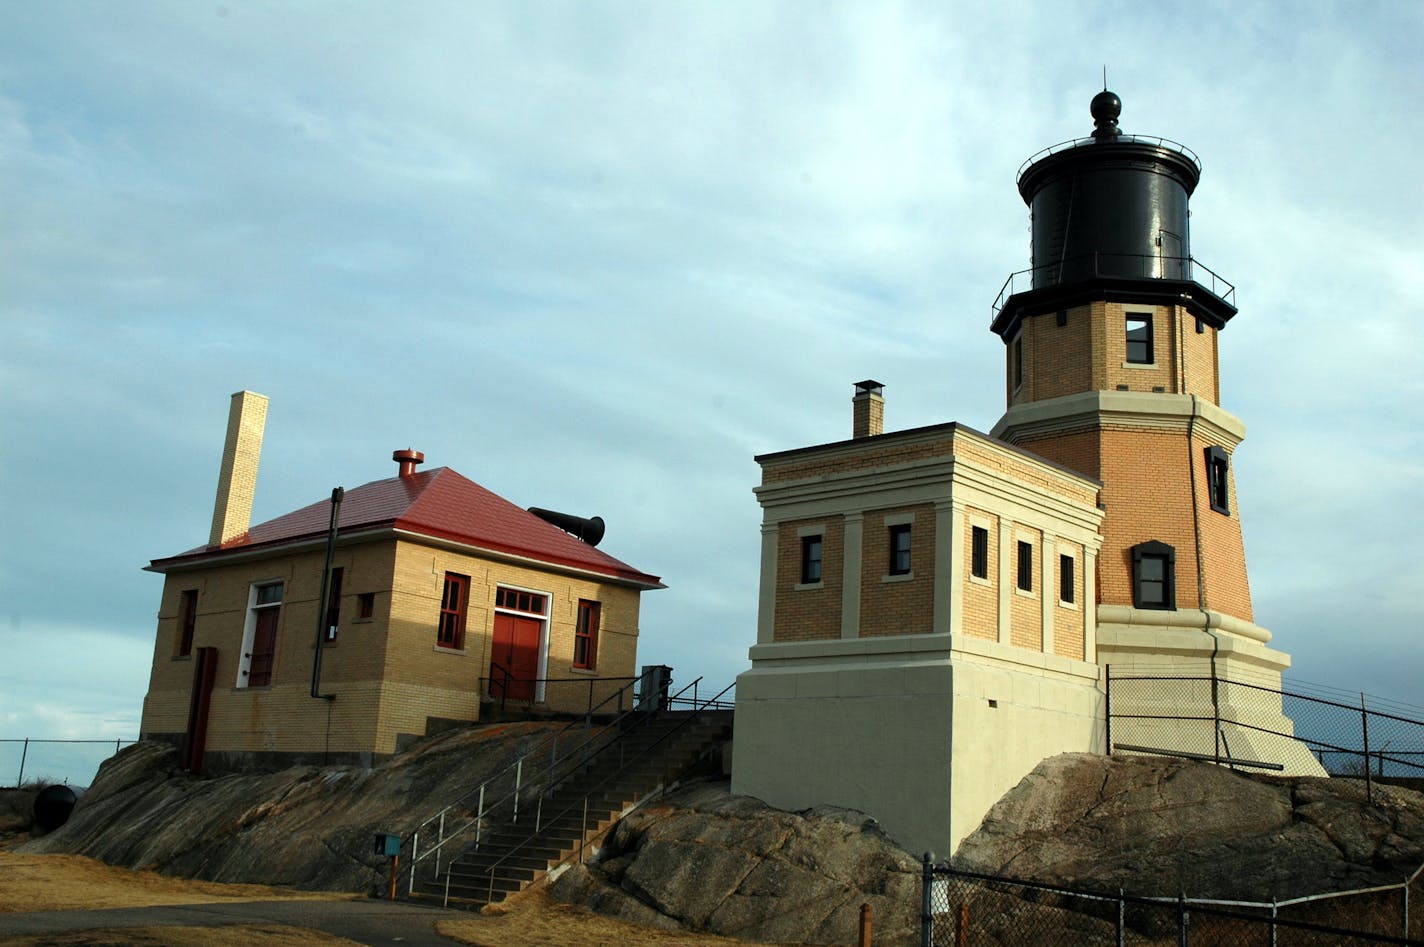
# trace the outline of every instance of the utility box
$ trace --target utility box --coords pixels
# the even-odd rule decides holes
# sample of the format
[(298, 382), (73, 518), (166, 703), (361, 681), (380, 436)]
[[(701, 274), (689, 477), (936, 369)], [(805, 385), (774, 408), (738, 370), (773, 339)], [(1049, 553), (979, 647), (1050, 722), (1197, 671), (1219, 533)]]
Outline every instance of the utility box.
[(665, 710), (668, 706), (668, 697), (672, 681), (670, 666), (660, 665), (643, 665), (637, 704), (637, 709), (643, 711)]
[(374, 837), (373, 854), (388, 857), (399, 856), (401, 849), (401, 836), (383, 833), (376, 833)]

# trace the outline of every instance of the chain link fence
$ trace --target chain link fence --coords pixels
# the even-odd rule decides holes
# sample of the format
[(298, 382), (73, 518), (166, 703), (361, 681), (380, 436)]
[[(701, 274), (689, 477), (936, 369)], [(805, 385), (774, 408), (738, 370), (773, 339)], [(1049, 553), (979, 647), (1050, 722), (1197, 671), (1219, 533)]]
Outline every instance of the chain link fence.
[(1298, 898), (1278, 903), (1175, 898), (1154, 898), (1078, 890), (957, 870), (938, 862), (924, 855), (921, 947), (1060, 947), (1201, 945), (1215, 947), (1320, 947), (1359, 944), (1424, 944), (1424, 910), (1411, 911), (1411, 899), (1418, 906), (1421, 889), (1420, 872), (1401, 884)]
[(5, 773), (15, 773), (14, 788), (25, 786), (27, 775), (32, 781), (69, 783), (87, 786), (101, 763), (124, 746), (137, 742), (132, 739), (56, 739), (28, 738), (0, 738), (0, 785), (4, 785)]
[(1261, 771), (1362, 777), (1370, 794), (1374, 780), (1424, 785), (1424, 712), (1380, 699), (1291, 684), (1280, 687), (1213, 676), (1122, 674), (1106, 669), (1108, 745), (1112, 752), (1146, 752), (1200, 759)]

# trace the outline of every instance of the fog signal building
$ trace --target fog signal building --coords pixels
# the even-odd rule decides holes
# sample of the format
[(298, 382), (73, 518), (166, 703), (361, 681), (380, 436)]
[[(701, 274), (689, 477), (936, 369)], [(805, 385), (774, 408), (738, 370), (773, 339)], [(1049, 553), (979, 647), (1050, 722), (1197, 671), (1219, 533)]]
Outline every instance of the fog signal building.
[[(991, 804), (1043, 758), (1061, 752), (1141, 745), (1211, 756), (1222, 751), (1208, 691), (1183, 704), (1180, 691), (1113, 704), (1114, 713), (1166, 713), (1207, 719), (1147, 733), (1124, 723), (1108, 734), (1104, 696), (1112, 671), (1210, 675), (1224, 681), (1277, 685), (1289, 659), (1254, 622), (1232, 465), (1245, 426), (1220, 406), (1218, 339), (1236, 313), (1233, 288), (1191, 257), (1188, 201), (1202, 173), (1196, 155), (1176, 142), (1121, 133), (1119, 98), (1106, 90), (1092, 99), (1093, 136), (1052, 147), (1024, 163), (1017, 185), (1032, 214), (1033, 266), (1012, 276), (994, 304), (991, 329), (1005, 342), (1007, 411), (987, 435), (955, 423), (885, 434), (883, 386), (870, 379), (855, 386), (851, 440), (760, 455), (763, 518), (758, 633), (750, 670), (739, 677), (733, 788), (787, 808), (829, 803), (872, 812), (903, 845), (947, 853), (976, 826)], [(1222, 685), (1215, 705), (1238, 722), (1227, 756), (1281, 760), (1290, 771), (1318, 773), (1314, 758), (1294, 740), (1258, 734), (1250, 723), (1290, 734), (1291, 722), (1259, 698), (1232, 710), (1229, 685)]]
[(598, 549), (603, 521), (520, 508), (449, 468), (419, 469), (425, 455), (413, 450), (395, 451), (396, 474), (342, 492), (328, 572), (326, 554), (337, 496), (255, 525), (250, 520), (268, 399), (246, 390), (234, 394), (209, 543), (153, 562), (147, 568), (164, 576), (150, 682), (141, 722), (141, 737), (177, 744), (185, 768), (198, 771), (268, 768), (304, 762), (370, 764), (443, 727), (474, 722), (497, 703), (551, 712), (581, 711), (613, 694), (635, 676), (640, 594), (663, 583)]

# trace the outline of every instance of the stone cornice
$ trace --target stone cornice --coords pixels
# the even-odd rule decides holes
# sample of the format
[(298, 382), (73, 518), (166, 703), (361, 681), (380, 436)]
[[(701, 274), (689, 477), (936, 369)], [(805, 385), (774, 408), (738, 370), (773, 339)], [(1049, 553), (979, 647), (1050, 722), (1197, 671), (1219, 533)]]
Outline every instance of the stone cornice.
[(1113, 391), (1092, 391), (1011, 406), (993, 429), (992, 435), (1010, 442), (1085, 431), (1119, 428), (1154, 428), (1185, 433), (1192, 426), (1205, 436), (1233, 449), (1245, 438), (1246, 429), (1241, 420), (1213, 403), (1196, 395)]

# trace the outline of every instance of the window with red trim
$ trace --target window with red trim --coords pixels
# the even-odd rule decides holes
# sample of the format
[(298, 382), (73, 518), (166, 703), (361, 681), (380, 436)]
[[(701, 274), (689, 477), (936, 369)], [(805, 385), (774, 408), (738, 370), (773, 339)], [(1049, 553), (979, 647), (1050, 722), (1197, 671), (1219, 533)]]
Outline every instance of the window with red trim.
[(596, 663), (600, 610), (600, 603), (581, 599), (578, 604), (578, 615), (574, 643), (573, 666), (577, 668), (590, 669), (594, 668)]
[(446, 572), (439, 619), (437, 638), (437, 646), (463, 650), (464, 644), (469, 585), (470, 577)]

